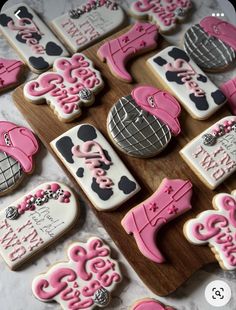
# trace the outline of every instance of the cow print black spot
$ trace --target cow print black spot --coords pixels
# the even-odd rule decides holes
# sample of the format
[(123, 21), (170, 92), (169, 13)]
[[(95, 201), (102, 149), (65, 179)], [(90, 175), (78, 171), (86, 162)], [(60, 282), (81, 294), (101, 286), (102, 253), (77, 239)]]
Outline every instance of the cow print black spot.
[(118, 188), (122, 191), (123, 191), (123, 193), (127, 195), (134, 191), (136, 188), (136, 183), (130, 180), (125, 176), (122, 176), (118, 184)]
[(12, 18), (11, 18), (5, 14), (0, 14), (0, 25), (4, 27), (7, 27), (7, 25), (11, 20), (12, 22)]
[(163, 58), (159, 56), (155, 58), (154, 57), (153, 61), (160, 66), (162, 66), (168, 63), (167, 62), (164, 58)]
[(199, 74), (199, 77), (198, 75), (197, 80), (202, 82), (205, 83), (207, 82), (207, 77), (201, 74)]
[(97, 183), (95, 178), (93, 178), (91, 186), (92, 190), (96, 193), (97, 193), (97, 194), (101, 200), (106, 201), (110, 199), (110, 198), (113, 194), (113, 189), (111, 188), (106, 188), (104, 189), (100, 188), (98, 183)]
[(182, 85), (185, 83), (182, 80), (183, 77), (182, 76), (178, 76), (179, 72), (175, 72), (167, 71), (166, 74), (166, 79), (171, 82), (175, 82), (180, 85)]
[(46, 44), (46, 48), (45, 48), (47, 55), (52, 56), (57, 56), (61, 55), (63, 51), (62, 48), (55, 43), (53, 42), (49, 42)]
[(83, 178), (84, 174), (84, 168), (81, 167), (80, 169), (79, 167), (76, 173), (76, 174), (79, 178)]
[(175, 46), (170, 52), (169, 50), (168, 55), (172, 57), (174, 60), (178, 59), (182, 59), (188, 62), (190, 61), (190, 59), (188, 55), (182, 50), (178, 48), (175, 48)]
[(224, 103), (226, 99), (226, 98), (223, 93), (219, 90), (214, 91), (216, 92), (211, 93), (211, 95), (216, 105), (220, 105)]
[(65, 159), (68, 163), (74, 163), (72, 151), (72, 148), (74, 145), (71, 138), (67, 136), (63, 137), (56, 142), (56, 147), (57, 149), (60, 153)]
[(195, 105), (198, 110), (203, 111), (208, 110), (209, 106), (209, 104), (208, 103), (205, 95), (200, 97), (195, 96), (193, 93), (189, 95), (190, 99), (194, 102)]
[(111, 164), (106, 165), (103, 161), (99, 167), (100, 168), (104, 170), (109, 170), (111, 165), (112, 165), (111, 159), (110, 155), (107, 153), (109, 152), (103, 149), (104, 154), (107, 160), (109, 160), (111, 163)]
[(77, 133), (77, 135), (80, 140), (84, 141), (84, 142), (93, 140), (97, 138), (97, 134), (95, 128), (93, 126), (89, 125), (82, 125), (79, 129)]
[(32, 20), (33, 19), (33, 15), (30, 13), (29, 13), (28, 9), (24, 6), (20, 6), (14, 13), (18, 12), (18, 16), (21, 18), (27, 18)]
[(48, 68), (49, 68), (49, 63), (45, 61), (43, 57), (35, 57), (33, 56), (29, 58), (29, 62), (33, 68), (37, 69), (38, 70), (44, 70)]

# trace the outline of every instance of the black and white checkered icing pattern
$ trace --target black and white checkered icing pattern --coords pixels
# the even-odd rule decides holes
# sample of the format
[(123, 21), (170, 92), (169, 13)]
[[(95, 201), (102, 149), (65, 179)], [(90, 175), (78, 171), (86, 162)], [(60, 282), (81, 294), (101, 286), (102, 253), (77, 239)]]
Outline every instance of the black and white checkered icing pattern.
[(233, 62), (236, 56), (234, 50), (229, 46), (220, 40), (212, 36), (210, 36), (202, 29), (200, 25), (197, 24), (192, 27), (185, 33), (184, 40), (184, 47), (186, 51), (193, 60), (197, 64), (204, 69), (210, 69), (208, 68), (214, 69), (226, 66)]
[(15, 186), (20, 180), (23, 176), (23, 174), (20, 163), (10, 156), (9, 156), (4, 152), (0, 152), (0, 193), (3, 193), (8, 190)]
[[(143, 113), (143, 111), (135, 102), (131, 96), (127, 96), (121, 98), (112, 108), (108, 116), (108, 129), (115, 143), (120, 148), (126, 153), (133, 156), (144, 157), (149, 157), (154, 156), (164, 149), (171, 139), (171, 133), (169, 127), (152, 115), (148, 113)], [(128, 122), (124, 121), (129, 115), (131, 116), (132, 121)], [(136, 121), (134, 116), (134, 115), (136, 115)]]

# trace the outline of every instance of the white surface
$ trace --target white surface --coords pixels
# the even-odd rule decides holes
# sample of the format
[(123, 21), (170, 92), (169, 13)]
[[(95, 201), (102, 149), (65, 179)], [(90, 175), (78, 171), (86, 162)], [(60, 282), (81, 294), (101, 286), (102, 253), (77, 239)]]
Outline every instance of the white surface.
[[(31, 283), (34, 277), (41, 272), (46, 272), (48, 267), (57, 260), (62, 260), (65, 256), (65, 249), (73, 241), (85, 241), (91, 236), (95, 234), (107, 241), (112, 249), (112, 257), (118, 257), (122, 263), (121, 268), (124, 278), (121, 284), (117, 288), (110, 305), (106, 310), (127, 310), (130, 305), (137, 299), (148, 297), (158, 298), (147, 289), (128, 264), (109, 237), (102, 226), (95, 217), (90, 209), (81, 202), (81, 217), (78, 225), (67, 234), (37, 257), (33, 263), (27, 264), (19, 272), (13, 272), (9, 270), (4, 261), (0, 259), (0, 310), (59, 310), (60, 306), (53, 304), (44, 304), (34, 298), (31, 289)], [(216, 309), (208, 304), (204, 296), (205, 288), (209, 282), (221, 279), (228, 283), (232, 291), (232, 298), (228, 305), (217, 309), (230, 310), (235, 310), (236, 294), (236, 272), (226, 272), (220, 269), (217, 263), (194, 274), (189, 281), (174, 293), (166, 298), (159, 298), (161, 301), (173, 306), (179, 310), (212, 310)], [(36, 159), (37, 166), (33, 175), (28, 177), (16, 191), (9, 196), (0, 198), (0, 209), (8, 205), (33, 187), (48, 180), (55, 180), (66, 183), (70, 185), (69, 181), (62, 170), (45, 148), (41, 145), (41, 150), (39, 155)], [(217, 0), (194, 0), (194, 9), (193, 16), (188, 18), (186, 23), (179, 25), (178, 32), (166, 38), (173, 44), (180, 44), (185, 30), (193, 24), (198, 22), (201, 18), (217, 10)], [(74, 0), (56, 0), (56, 6), (54, 0), (29, 0), (24, 2), (29, 4), (47, 21), (49, 21), (70, 9), (72, 5), (75, 6), (82, 2)], [(27, 126), (26, 122), (14, 105), (11, 98), (11, 92), (1, 95), (0, 112), (0, 119), (7, 120), (23, 125)], [(233, 74), (235, 67), (225, 73), (210, 75), (211, 80), (217, 85), (228, 80)], [(0, 38), (0, 56), (17, 57), (17, 55), (4, 39)], [(14, 0), (10, 0), (7, 4), (14, 4), (18, 2)], [(122, 3), (127, 7), (127, 0)], [(48, 8), (48, 4), (52, 6), (52, 9)]]

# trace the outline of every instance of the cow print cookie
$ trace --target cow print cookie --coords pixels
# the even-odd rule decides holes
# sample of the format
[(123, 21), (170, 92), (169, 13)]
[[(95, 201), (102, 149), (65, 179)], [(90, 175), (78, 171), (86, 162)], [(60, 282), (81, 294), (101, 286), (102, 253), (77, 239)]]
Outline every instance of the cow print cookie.
[(41, 20), (30, 7), (23, 3), (15, 5), (0, 13), (0, 29), (2, 33), (13, 47), (16, 49), (33, 72), (39, 73), (48, 70), (53, 64), (54, 60), (58, 58), (58, 56), (66, 56), (69, 54), (60, 42), (51, 31)]
[(57, 182), (49, 182), (40, 185), (22, 197), (12, 203), (0, 213), (0, 253), (3, 258), (11, 269), (15, 269), (39, 251), (46, 247), (69, 229), (75, 221), (77, 213), (77, 203), (75, 198), (70, 189), (66, 186)]
[(32, 173), (34, 166), (33, 157), (38, 151), (39, 146), (35, 136), (30, 130), (24, 127), (5, 121), (0, 121), (0, 196), (5, 195), (17, 187), (22, 180), (25, 174), (29, 174)]
[(130, 198), (140, 190), (140, 187), (109, 144), (98, 130), (93, 126), (89, 124), (83, 124), (74, 127), (57, 138), (50, 143), (53, 150), (75, 179), (95, 207), (100, 211), (104, 211), (111, 210), (116, 208)]
[(95, 95), (103, 88), (103, 82), (99, 71), (94, 68), (92, 63), (85, 55), (77, 53), (70, 58), (59, 58), (54, 62), (53, 71), (43, 73), (35, 80), (26, 83), (23, 90), (25, 99), (32, 103), (37, 104), (47, 102), (61, 121), (65, 122), (69, 122), (80, 116), (82, 112), (81, 107), (83, 106), (87, 107), (92, 105), (95, 99)]
[(213, 252), (221, 267), (226, 270), (236, 270), (236, 238), (235, 240), (236, 232), (236, 189), (231, 194), (223, 193), (217, 194), (213, 199), (213, 204), (214, 210), (208, 210), (201, 213), (195, 218), (186, 222), (184, 226), (184, 233), (189, 242), (198, 245), (204, 245), (208, 244)]
[(20, 61), (12, 59), (10, 59), (0, 58), (0, 92), (7, 90), (19, 84), (21, 79), (20, 76), (23, 70), (24, 64)]
[(130, 12), (133, 16), (139, 19), (148, 19), (157, 24), (160, 28), (160, 33), (167, 33), (171, 31), (176, 28), (177, 23), (184, 21), (188, 12), (191, 7), (191, 0), (186, 0), (182, 1), (176, 0), (135, 0), (131, 5)]
[(101, 0), (97, 1), (93, 0), (89, 0), (82, 6), (54, 19), (51, 24), (53, 28), (59, 37), (63, 40), (73, 53), (80, 51), (92, 45), (97, 41), (103, 38), (120, 27), (124, 23), (125, 15), (122, 9), (116, 3), (109, 0)]
[(146, 158), (154, 156), (161, 152), (168, 144), (172, 136), (177, 136), (180, 132), (180, 125), (178, 119), (181, 109), (179, 104), (175, 98), (168, 93), (160, 90), (151, 86), (138, 86), (132, 90), (131, 95), (123, 97), (113, 106), (108, 115), (107, 124), (108, 132), (112, 140), (118, 148), (129, 155), (133, 156)]
[(188, 54), (194, 61), (198, 65), (205, 71), (220, 71), (228, 67), (231, 63), (235, 61), (236, 55), (236, 28), (234, 25), (227, 22), (219, 18), (210, 16), (211, 17), (206, 17), (200, 21), (200, 23), (195, 25), (188, 29), (184, 36), (184, 46), (185, 50)]
[(38, 276), (33, 280), (32, 287), (33, 293), (37, 299), (44, 302), (55, 301), (65, 310), (74, 309), (82, 309), (91, 310), (98, 307), (106, 307), (109, 303), (111, 299), (111, 294), (119, 282), (121, 282), (122, 278), (118, 263), (117, 261), (111, 258), (110, 249), (99, 237), (91, 237), (86, 243), (78, 242), (71, 244), (67, 250), (68, 260), (64, 262), (60, 262), (52, 265), (48, 271)]
[(190, 167), (210, 189), (214, 189), (228, 177), (236, 171), (236, 116), (227, 116), (216, 123), (187, 144), (180, 152), (180, 154)]
[(147, 63), (156, 76), (162, 80), (179, 100), (192, 117), (196, 119), (203, 120), (208, 118), (226, 102), (226, 97), (210, 80), (202, 71), (184, 51), (174, 46), (171, 46), (166, 48), (154, 56), (148, 59)]

